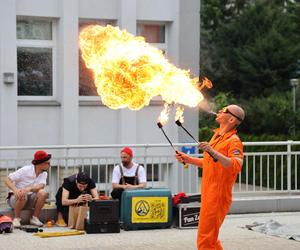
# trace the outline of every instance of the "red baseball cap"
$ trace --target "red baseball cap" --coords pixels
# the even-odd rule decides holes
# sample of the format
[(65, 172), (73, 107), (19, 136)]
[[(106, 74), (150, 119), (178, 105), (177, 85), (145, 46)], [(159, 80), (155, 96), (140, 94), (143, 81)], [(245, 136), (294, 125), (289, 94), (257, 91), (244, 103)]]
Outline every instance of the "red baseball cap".
[(133, 155), (133, 153), (132, 149), (128, 147), (124, 147), (121, 151), (121, 154), (123, 152), (127, 154), (132, 157)]
[(48, 154), (47, 152), (40, 150), (38, 151), (36, 151), (34, 155), (34, 159), (32, 160), (32, 164), (35, 165), (40, 164), (50, 159), (51, 158), (51, 154)]

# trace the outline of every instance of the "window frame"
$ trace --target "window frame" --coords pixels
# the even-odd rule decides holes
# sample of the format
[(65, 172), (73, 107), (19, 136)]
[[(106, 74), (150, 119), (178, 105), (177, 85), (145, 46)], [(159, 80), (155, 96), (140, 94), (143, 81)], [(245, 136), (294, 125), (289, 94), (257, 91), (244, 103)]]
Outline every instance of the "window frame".
[[(106, 26), (107, 25), (109, 24), (116, 27), (118, 24), (117, 20), (113, 19), (104, 19), (86, 18), (79, 18), (78, 23), (78, 35), (79, 37), (80, 29), (80, 25), (81, 23), (86, 24), (93, 22), (95, 22), (95, 24), (103, 25), (104, 22)], [(79, 100), (79, 101), (86, 102), (93, 101), (102, 103), (101, 100), (101, 96), (99, 95), (87, 96), (89, 95), (80, 95), (79, 90), (78, 88), (78, 94)], [(79, 89), (80, 87), (80, 71), (78, 71), (78, 87)], [(79, 57), (80, 55), (80, 48), (78, 44)], [(78, 69), (79, 67), (81, 65), (78, 65)], [(77, 59), (79, 60), (79, 58)], [(77, 62), (79, 63), (79, 61)]]
[[(166, 53), (163, 55), (167, 56), (168, 54), (168, 35), (168, 28), (169, 30), (168, 24), (167, 22), (163, 22), (145, 21), (141, 21), (137, 20), (136, 26), (136, 30), (138, 29), (138, 25), (164, 25), (165, 27), (165, 38), (164, 43), (148, 43), (151, 45), (159, 49), (164, 51)], [(138, 34), (135, 35), (138, 36)]]
[[(150, 45), (155, 47), (165, 52), (164, 55), (166, 58), (168, 55), (168, 36), (169, 24), (166, 22), (145, 21), (143, 21), (137, 20), (136, 25), (136, 32), (138, 28), (138, 25), (164, 25), (165, 27), (165, 38), (164, 43), (149, 43)], [(158, 103), (160, 106), (162, 102), (163, 102), (161, 96), (156, 96), (151, 99), (150, 104), (151, 106), (151, 102), (154, 103)], [(138, 36), (138, 34), (135, 35)]]
[[(25, 39), (20, 39), (16, 38), (16, 51), (19, 47), (30, 48), (51, 48), (52, 50), (52, 95), (47, 96), (39, 95), (41, 96), (21, 95), (17, 95), (18, 101), (52, 101), (56, 100), (57, 94), (57, 41), (57, 36), (56, 32), (57, 28), (57, 24), (56, 20), (51, 18), (46, 18), (26, 17), (26, 19), (31, 20), (47, 20), (51, 21), (52, 25), (52, 40), (47, 40)], [(18, 16), (16, 22), (20, 19), (22, 20), (22, 16)]]

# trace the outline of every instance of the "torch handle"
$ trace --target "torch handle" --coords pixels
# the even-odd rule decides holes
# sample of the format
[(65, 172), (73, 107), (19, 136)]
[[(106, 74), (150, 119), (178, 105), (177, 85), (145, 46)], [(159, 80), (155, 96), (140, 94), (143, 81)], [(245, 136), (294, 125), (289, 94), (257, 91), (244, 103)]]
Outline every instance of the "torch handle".
[[(199, 140), (198, 142), (194, 137), (182, 124), (178, 119), (175, 123), (183, 129), (197, 144), (199, 144)], [(214, 162), (215, 162), (219, 161), (209, 152), (206, 152), (213, 158)]]
[[(185, 169), (186, 169), (190, 166), (189, 165), (187, 162), (186, 164), (184, 160), (182, 163)], [(179, 153), (178, 150), (176, 150), (174, 151), (178, 154)]]
[[(163, 126), (161, 122), (158, 122), (157, 124), (159, 128), (160, 128), (163, 133), (165, 137), (168, 141), (169, 143), (176, 153), (178, 153), (178, 152), (173, 145), (171, 141), (166, 134), (163, 128)], [(183, 161), (184, 168), (188, 168), (189, 166), (188, 164)]]
[(215, 163), (216, 162), (219, 160), (215, 158), (210, 152), (206, 151), (213, 159)]

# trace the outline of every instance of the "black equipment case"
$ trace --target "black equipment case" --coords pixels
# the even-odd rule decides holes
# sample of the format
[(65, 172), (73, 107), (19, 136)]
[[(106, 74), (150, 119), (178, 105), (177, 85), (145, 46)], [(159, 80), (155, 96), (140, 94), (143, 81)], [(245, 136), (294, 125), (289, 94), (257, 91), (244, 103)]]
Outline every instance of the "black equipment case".
[(95, 233), (119, 233), (120, 231), (119, 214), (119, 201), (117, 200), (97, 200), (89, 203), (89, 214), (88, 218), (85, 220), (85, 230), (88, 234)]
[(181, 229), (193, 228), (197, 228), (199, 223), (200, 215), (201, 203), (197, 202), (193, 202), (191, 203), (182, 203), (177, 205), (174, 209), (174, 221), (175, 226)]

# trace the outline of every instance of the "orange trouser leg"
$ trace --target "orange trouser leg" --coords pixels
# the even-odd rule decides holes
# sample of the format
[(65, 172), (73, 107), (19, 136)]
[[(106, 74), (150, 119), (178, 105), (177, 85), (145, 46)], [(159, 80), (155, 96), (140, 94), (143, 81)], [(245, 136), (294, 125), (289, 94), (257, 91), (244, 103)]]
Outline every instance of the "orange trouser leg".
[(202, 216), (203, 219), (199, 221), (198, 231), (197, 244), (198, 250), (216, 250), (216, 242), (217, 244), (219, 230), (218, 223), (216, 223), (217, 218), (216, 217), (212, 218), (205, 218), (204, 220), (205, 215)]
[(218, 240), (216, 246), (216, 250), (223, 250), (223, 248), (221, 244), (221, 242), (222, 241)]
[(222, 224), (226, 214), (224, 215), (219, 212), (221, 211), (216, 211), (215, 215), (203, 213), (201, 213), (200, 220), (198, 228), (198, 232), (197, 243), (198, 250), (223, 250), (221, 243), (218, 239), (219, 231), (221, 224)]

